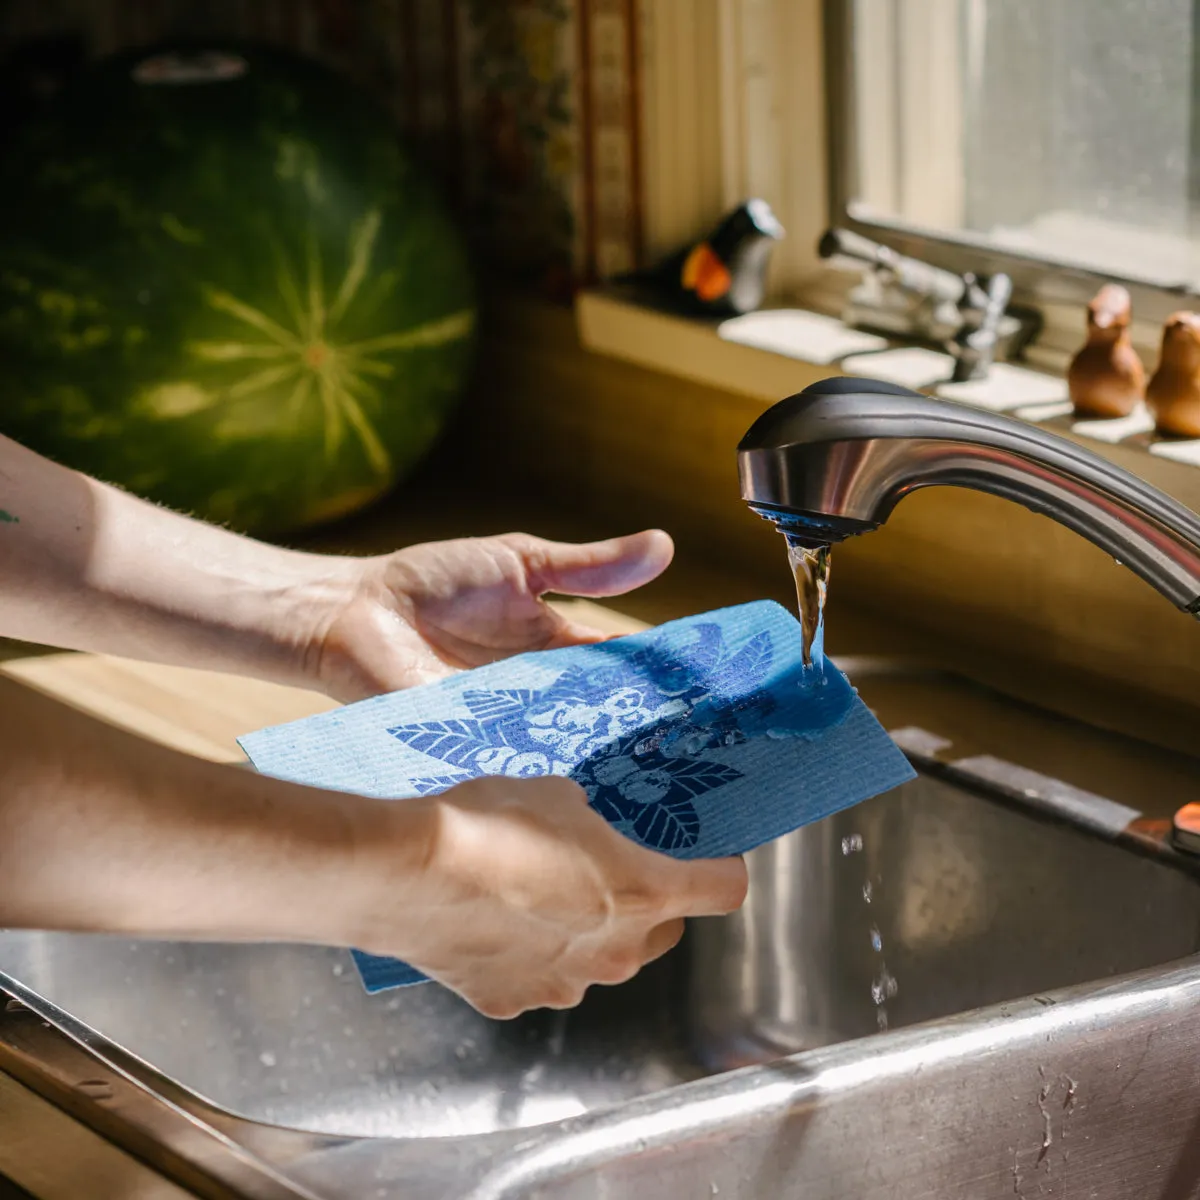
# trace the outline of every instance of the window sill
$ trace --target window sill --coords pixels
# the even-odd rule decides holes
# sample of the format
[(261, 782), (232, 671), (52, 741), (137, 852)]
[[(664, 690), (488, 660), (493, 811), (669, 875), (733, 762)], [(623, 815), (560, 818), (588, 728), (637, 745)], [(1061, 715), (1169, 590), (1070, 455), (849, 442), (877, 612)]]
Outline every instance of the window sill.
[(948, 383), (950, 356), (902, 345), (850, 328), (835, 318), (801, 309), (769, 309), (730, 321), (692, 319), (649, 307), (616, 288), (585, 291), (576, 300), (576, 322), (582, 345), (590, 351), (771, 404), (831, 374), (870, 376), (1025, 420), (1066, 437), (1134, 473), (1196, 511), (1200, 511), (1200, 440), (1170, 440), (1156, 437), (1145, 413), (1114, 421), (1078, 421), (1071, 412), (1062, 373), (998, 363), (986, 382), (965, 385)]

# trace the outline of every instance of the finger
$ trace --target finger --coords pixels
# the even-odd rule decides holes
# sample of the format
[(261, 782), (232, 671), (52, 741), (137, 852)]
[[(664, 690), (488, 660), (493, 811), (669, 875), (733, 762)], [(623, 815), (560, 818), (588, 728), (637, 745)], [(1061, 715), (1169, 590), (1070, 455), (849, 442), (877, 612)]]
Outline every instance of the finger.
[(681, 917), (662, 924), (653, 929), (647, 937), (643, 951), (643, 965), (651, 962), (663, 956), (675, 947), (682, 938), (685, 930), (685, 922)]
[(737, 910), (744, 903), (748, 887), (748, 873), (742, 857), (674, 862), (674, 868), (664, 881), (669, 890), (663, 910), (675, 917), (723, 915)]
[(657, 577), (669, 564), (675, 551), (670, 536), (661, 530), (650, 530), (633, 535), (592, 543), (576, 544), (552, 542), (534, 538), (520, 539), (515, 547), (522, 558), (531, 590), (536, 594), (555, 592), (565, 595), (604, 597), (622, 594), (641, 586)]
[[(518, 790), (525, 796), (531, 798), (538, 796), (553, 804), (580, 803), (585, 805), (589, 803), (588, 792), (578, 783), (569, 777), (550, 774), (541, 776), (519, 777), (485, 777), (490, 787), (501, 786), (506, 790), (514, 792)], [(611, 828), (597, 813), (597, 819), (604, 823), (604, 827)], [(472, 786), (469, 782), (458, 786), (463, 787)]]
[(574, 621), (564, 617), (552, 640), (546, 644), (545, 649), (555, 649), (571, 646), (597, 644), (616, 639), (628, 635), (601, 630), (581, 622)]
[(556, 1010), (565, 1010), (577, 1007), (582, 1002), (587, 986), (572, 983), (556, 985), (549, 987), (538, 1003), (538, 1007)]

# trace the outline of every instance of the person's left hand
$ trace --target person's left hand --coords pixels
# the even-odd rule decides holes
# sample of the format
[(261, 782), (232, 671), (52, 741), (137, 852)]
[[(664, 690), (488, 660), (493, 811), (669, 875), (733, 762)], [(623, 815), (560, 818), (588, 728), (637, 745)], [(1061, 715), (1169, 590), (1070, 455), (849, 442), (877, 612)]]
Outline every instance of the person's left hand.
[(545, 593), (597, 597), (625, 594), (657, 577), (671, 561), (674, 545), (663, 531), (649, 531), (591, 544), (564, 544), (519, 534), (418, 545), (384, 557), (362, 560), (355, 572), (349, 597), (333, 603), (304, 651), (309, 673), (319, 688), (339, 700), (350, 701), (427, 682), (515, 654), (603, 640), (606, 634), (562, 615), (543, 600)]

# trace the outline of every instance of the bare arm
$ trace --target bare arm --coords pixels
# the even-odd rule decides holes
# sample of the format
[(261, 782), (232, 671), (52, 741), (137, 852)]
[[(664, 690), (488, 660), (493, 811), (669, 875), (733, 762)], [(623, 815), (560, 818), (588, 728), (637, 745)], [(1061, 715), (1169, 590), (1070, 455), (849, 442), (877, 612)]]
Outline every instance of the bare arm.
[(252, 675), (287, 683), (308, 684), (305, 655), (317, 635), (317, 622), (351, 589), (356, 560), (310, 555), (272, 547), (158, 507), (53, 463), (0, 435), (0, 625), (0, 636), (65, 647)]
[(0, 680), (0, 927), (70, 929), (189, 939), (294, 941), (353, 946), (410, 960), (492, 1015), (508, 1016), (534, 1006), (573, 1006), (590, 983), (621, 981), (678, 941), (684, 916), (728, 911), (741, 903), (747, 881), (741, 861), (681, 863), (643, 849), (616, 832), (586, 806), (581, 788), (562, 779), (478, 779), (431, 799), (391, 802), (303, 787), (193, 758), (123, 733), (10, 682)]
[(513, 654), (596, 639), (602, 635), (562, 616), (541, 599), (545, 592), (605, 597), (629, 591), (656, 577), (672, 559), (671, 541), (659, 530), (577, 546), (519, 534), (428, 544), (365, 559), (310, 554), (274, 547), (164, 509), (48, 461), (0, 435), (0, 637), (240, 674), (316, 689), (347, 701), (412, 685)]

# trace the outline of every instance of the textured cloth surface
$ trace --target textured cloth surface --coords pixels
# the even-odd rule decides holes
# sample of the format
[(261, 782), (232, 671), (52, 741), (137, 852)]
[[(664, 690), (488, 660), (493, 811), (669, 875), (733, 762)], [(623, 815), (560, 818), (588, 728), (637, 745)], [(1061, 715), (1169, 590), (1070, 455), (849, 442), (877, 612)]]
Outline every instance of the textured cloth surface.
[[(484, 775), (572, 777), (586, 790), (593, 808), (627, 836), (650, 848), (681, 858), (717, 857), (741, 853), (906, 782), (913, 769), (842, 675), (818, 653), (812, 667), (802, 665), (800, 624), (781, 606), (763, 601), (678, 620), (640, 634), (591, 645), (521, 655), (427, 685), (387, 695), (242, 737), (241, 744), (256, 768), (264, 773), (317, 786), (398, 799), (436, 793), (467, 779)], [(355, 951), (355, 960), (369, 992), (421, 981), (426, 978), (404, 963)]]

